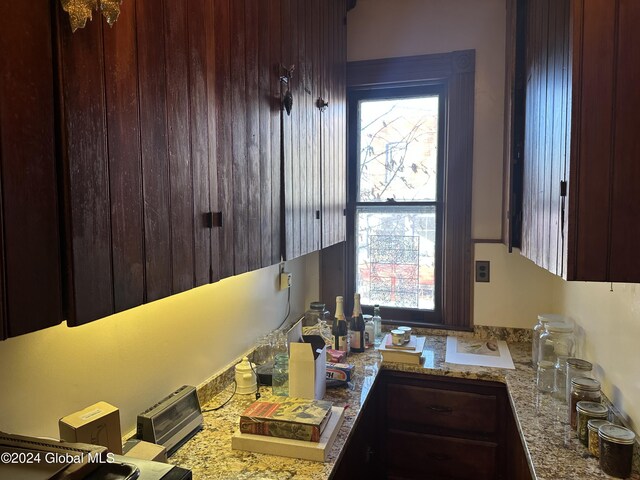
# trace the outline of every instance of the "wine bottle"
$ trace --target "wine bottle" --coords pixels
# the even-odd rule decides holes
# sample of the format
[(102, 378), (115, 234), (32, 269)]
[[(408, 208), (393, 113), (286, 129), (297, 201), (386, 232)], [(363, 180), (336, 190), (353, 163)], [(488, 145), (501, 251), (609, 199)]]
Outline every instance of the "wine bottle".
[(348, 340), (348, 331), (346, 319), (343, 306), (343, 296), (336, 296), (336, 310), (332, 328), (333, 344), (333, 349), (347, 352), (349, 351)]
[(351, 333), (350, 350), (356, 353), (360, 353), (365, 351), (366, 344), (365, 339), (365, 325), (360, 303), (360, 294), (355, 292), (354, 299), (354, 308), (353, 313), (350, 319), (350, 327)]

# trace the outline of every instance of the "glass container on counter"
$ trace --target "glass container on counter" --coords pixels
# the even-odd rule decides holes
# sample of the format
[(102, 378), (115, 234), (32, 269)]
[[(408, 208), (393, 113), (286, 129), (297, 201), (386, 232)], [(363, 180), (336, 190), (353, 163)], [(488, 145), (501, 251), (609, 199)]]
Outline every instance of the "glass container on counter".
[(555, 385), (555, 363), (548, 361), (542, 360), (538, 362), (536, 382), (537, 387), (540, 392), (544, 392), (546, 393), (553, 392)]
[(635, 436), (634, 432), (624, 427), (612, 424), (604, 425), (599, 428), (600, 466), (604, 473), (616, 478), (627, 478), (631, 476), (632, 470), (633, 451), (635, 440)]
[(330, 316), (330, 312), (326, 309), (326, 305), (321, 302), (311, 302), (309, 309), (305, 312), (302, 327), (311, 327), (315, 326), (321, 321), (328, 322), (331, 320)]
[(607, 420), (599, 419), (592, 419), (587, 422), (588, 436), (588, 449), (591, 455), (599, 459), (599, 428), (603, 425), (611, 423)]
[(568, 418), (570, 424), (573, 429), (577, 429), (577, 415), (576, 406), (579, 401), (589, 401), (599, 403), (601, 402), (600, 382), (594, 379), (583, 377), (577, 377), (572, 380), (571, 385), (571, 394), (570, 396)]
[(554, 397), (558, 398), (561, 402), (566, 402), (567, 395), (566, 390), (567, 362), (568, 356), (560, 355), (556, 361), (555, 370)]
[(275, 360), (272, 377), (272, 395), (288, 396), (289, 374), (288, 355), (285, 353), (279, 353), (275, 355)]
[(532, 364), (534, 368), (537, 368), (539, 357), (539, 342), (540, 336), (545, 330), (545, 325), (551, 322), (569, 323), (569, 319), (559, 314), (540, 314), (538, 317), (538, 323), (533, 327), (532, 344)]
[(592, 369), (592, 364), (586, 360), (572, 357), (566, 359), (566, 402), (569, 403), (571, 392), (571, 381), (577, 377), (590, 377)]
[(583, 445), (588, 446), (588, 421), (594, 419), (606, 420), (608, 416), (608, 408), (600, 403), (588, 401), (579, 401), (576, 406), (576, 414), (577, 436)]

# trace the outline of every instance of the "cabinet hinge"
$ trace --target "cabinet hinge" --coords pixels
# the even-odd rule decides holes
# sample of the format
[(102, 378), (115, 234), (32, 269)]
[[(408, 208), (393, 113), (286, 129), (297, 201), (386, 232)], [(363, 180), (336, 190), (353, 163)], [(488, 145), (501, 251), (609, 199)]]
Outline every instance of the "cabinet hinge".
[(565, 181), (561, 181), (560, 184), (560, 196), (562, 197), (566, 197), (567, 193), (567, 182)]
[(318, 221), (320, 218), (320, 210), (316, 210), (315, 213), (315, 217)]
[(343, 209), (343, 216), (347, 216), (347, 210), (345, 209)]
[(209, 212), (205, 214), (206, 218), (206, 222), (207, 228), (220, 227), (222, 227), (222, 213), (221, 211), (219, 212)]

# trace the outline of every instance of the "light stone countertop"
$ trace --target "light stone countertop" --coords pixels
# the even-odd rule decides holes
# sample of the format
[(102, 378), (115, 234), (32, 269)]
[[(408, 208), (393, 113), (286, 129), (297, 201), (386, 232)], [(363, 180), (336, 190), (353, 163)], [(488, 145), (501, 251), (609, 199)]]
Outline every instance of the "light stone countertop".
[[(527, 342), (508, 343), (516, 370), (507, 370), (445, 363), (446, 335), (428, 335), (423, 353), (424, 365), (381, 363), (380, 353), (375, 350), (349, 356), (348, 362), (356, 365), (354, 389), (340, 388), (328, 389), (325, 398), (338, 406), (347, 406), (344, 423), (330, 452), (328, 462), (324, 463), (239, 451), (231, 449), (231, 436), (237, 430), (239, 414), (254, 400), (254, 395), (237, 395), (221, 410), (204, 413), (204, 429), (191, 439), (170, 458), (171, 463), (192, 470), (194, 479), (238, 480), (245, 479), (325, 479), (329, 478), (350, 435), (380, 369), (384, 369), (460, 378), (494, 381), (505, 383), (534, 479), (541, 480), (578, 480), (611, 478), (600, 471), (597, 459), (590, 457), (585, 447), (575, 438), (575, 434), (566, 423), (566, 405), (549, 395), (536, 392), (535, 375), (530, 363), (531, 344)], [(203, 405), (203, 411), (222, 404), (232, 392), (232, 385)], [(632, 478), (638, 480), (640, 476), (636, 472)]]

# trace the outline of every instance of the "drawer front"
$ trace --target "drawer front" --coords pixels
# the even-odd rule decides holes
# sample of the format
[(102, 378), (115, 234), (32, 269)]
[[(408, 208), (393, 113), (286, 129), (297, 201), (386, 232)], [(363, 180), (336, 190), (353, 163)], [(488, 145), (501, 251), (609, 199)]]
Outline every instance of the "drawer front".
[(497, 433), (498, 426), (497, 415), (498, 402), (497, 397), (493, 395), (428, 388), (421, 386), (405, 385), (390, 383), (387, 386), (387, 413), (389, 421), (457, 431), (485, 435), (492, 435)]
[(422, 434), (392, 430), (387, 431), (386, 452), (387, 472), (389, 478), (442, 479), (463, 479), (488, 480), (497, 478), (497, 467), (498, 445), (493, 443)]

